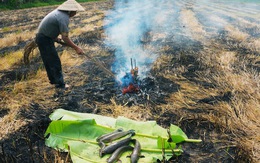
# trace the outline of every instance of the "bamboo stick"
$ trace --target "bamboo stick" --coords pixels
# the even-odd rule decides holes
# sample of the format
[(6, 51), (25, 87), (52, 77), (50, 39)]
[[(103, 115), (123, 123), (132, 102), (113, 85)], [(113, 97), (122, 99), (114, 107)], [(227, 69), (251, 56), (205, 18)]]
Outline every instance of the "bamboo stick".
[[(35, 41), (36, 40), (33, 40), (26, 44), (26, 45), (24, 49), (24, 62), (25, 64), (29, 64), (30, 60), (29, 59), (30, 55), (33, 51), (34, 49), (38, 47)], [(83, 54), (99, 67), (107, 74), (110, 75), (110, 76), (115, 78), (115, 75), (111, 72), (113, 71), (111, 71), (104, 66), (101, 61), (96, 58), (94, 58), (90, 56), (85, 53)], [(63, 46), (67, 46), (65, 42), (60, 41), (56, 42), (60, 44)]]

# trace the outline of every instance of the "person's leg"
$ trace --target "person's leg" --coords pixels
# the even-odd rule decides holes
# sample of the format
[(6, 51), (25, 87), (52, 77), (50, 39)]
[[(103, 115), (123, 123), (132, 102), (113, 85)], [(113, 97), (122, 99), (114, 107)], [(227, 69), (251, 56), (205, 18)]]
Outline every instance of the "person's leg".
[(65, 87), (62, 72), (61, 62), (55, 47), (54, 45), (54, 41), (51, 39), (47, 37), (41, 35), (37, 35), (36, 40), (36, 42), (38, 45), (43, 62), (49, 79), (51, 84), (56, 84), (58, 88), (59, 87)]
[(61, 62), (57, 52), (54, 46), (54, 45), (50, 47), (50, 55), (48, 57), (48, 66), (51, 72), (52, 78), (54, 79), (54, 83), (57, 84), (61, 85), (65, 85), (64, 82), (63, 78)]

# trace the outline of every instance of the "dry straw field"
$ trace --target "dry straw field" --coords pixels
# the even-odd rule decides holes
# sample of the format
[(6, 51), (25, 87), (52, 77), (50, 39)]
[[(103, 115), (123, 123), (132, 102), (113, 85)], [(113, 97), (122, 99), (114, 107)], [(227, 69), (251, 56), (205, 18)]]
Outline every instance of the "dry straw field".
[[(92, 113), (113, 117), (122, 116), (141, 121), (150, 120), (156, 120), (159, 125), (166, 127), (172, 124), (176, 124), (191, 138), (201, 138), (203, 143), (193, 144), (184, 144), (185, 153), (173, 161), (178, 162), (258, 162), (260, 158), (260, 60), (260, 4), (250, 3), (243, 4), (237, 3), (233, 4), (211, 1), (177, 0), (173, 2), (165, 1), (166, 6), (172, 6), (172, 10), (162, 12), (172, 18), (164, 20), (164, 15), (158, 16), (158, 26), (163, 25), (167, 21), (167, 30), (148, 31), (142, 40), (144, 48), (159, 56), (153, 63), (148, 75), (155, 85), (143, 84), (146, 89), (158, 88), (158, 92), (152, 92), (148, 98), (136, 102), (131, 101), (136, 95), (125, 95), (123, 100), (114, 78), (108, 75), (84, 55), (76, 55), (74, 51), (70, 49), (57, 44), (57, 48), (61, 58), (65, 80), (72, 86), (68, 91), (57, 90), (49, 84), (45, 70), (37, 49), (30, 57), (30, 65), (24, 65), (23, 60), (23, 49), (26, 43), (34, 38), (38, 24), (43, 17), (57, 6), (8, 11), (1, 11), (0, 24), (0, 145), (0, 162), (71, 162), (67, 154), (50, 149), (44, 145), (44, 139), (43, 135), (49, 123), (48, 116), (56, 109), (61, 108), (74, 111)], [(113, 1), (100, 1), (81, 4), (86, 8), (86, 12), (80, 12), (70, 22), (70, 37), (84, 49), (86, 54), (99, 59), (108, 68), (115, 62), (114, 50), (104, 45), (106, 22), (104, 20), (107, 14), (114, 6)]]

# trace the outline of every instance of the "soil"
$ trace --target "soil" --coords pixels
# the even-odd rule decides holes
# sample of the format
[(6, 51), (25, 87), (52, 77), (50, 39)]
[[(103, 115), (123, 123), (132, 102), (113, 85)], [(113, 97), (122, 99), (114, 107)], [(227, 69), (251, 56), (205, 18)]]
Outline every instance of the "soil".
[[(92, 63), (88, 62), (82, 64), (78, 68), (82, 70), (88, 77), (84, 84), (79, 86), (75, 86), (65, 91), (57, 89), (53, 95), (45, 98), (44, 104), (39, 101), (32, 101), (29, 106), (25, 106), (21, 108), (15, 118), (24, 120), (28, 123), (15, 132), (8, 133), (5, 137), (0, 140), (0, 162), (20, 162), (27, 163), (38, 162), (71, 162), (67, 153), (60, 152), (45, 146), (44, 139), (44, 134), (50, 122), (49, 116), (55, 109), (60, 108), (77, 112), (98, 114), (106, 116), (113, 116), (113, 111), (109, 107), (102, 109), (95, 107), (98, 104), (110, 104), (113, 97), (118, 105), (136, 106), (140, 106), (140, 109), (146, 108), (150, 115), (144, 115), (146, 120), (156, 120), (158, 124), (163, 127), (167, 127), (171, 124), (176, 124), (186, 133), (189, 138), (202, 138), (202, 143), (187, 143), (181, 144), (185, 152), (180, 156), (172, 158), (167, 162), (198, 162), (202, 163), (211, 162), (234, 163), (243, 162), (251, 162), (250, 152), (245, 150), (234, 142), (233, 133), (226, 129), (205, 119), (202, 115), (210, 113), (215, 115), (214, 111), (207, 110), (199, 107), (195, 109), (183, 108), (179, 110), (165, 110), (160, 106), (167, 104), (167, 100), (171, 94), (176, 93), (181, 88), (178, 82), (174, 82), (159, 74), (181, 66), (187, 67), (187, 71), (180, 74), (187, 81), (199, 84), (205, 88), (214, 88), (214, 84), (197, 80), (197, 72), (204, 70), (192, 55), (184, 55), (182, 59), (177, 59), (176, 55), (181, 53), (190, 54), (201, 51), (204, 47), (198, 42), (190, 40), (188, 46), (185, 40), (174, 40), (167, 44), (172, 47), (166, 53), (173, 56), (167, 65), (159, 70), (151, 70), (150, 76), (141, 80), (141, 86), (142, 92), (124, 95), (126, 96), (121, 95), (121, 89), (117, 87), (114, 78), (107, 75), (100, 69)], [(40, 57), (32, 59), (30, 69), (21, 63), (11, 70), (1, 71), (0, 88), (2, 91), (7, 84), (14, 83), (33, 73), (40, 67)], [(85, 44), (98, 46), (103, 48), (110, 56), (103, 56), (98, 58), (108, 65), (111, 65), (113, 61), (113, 50), (105, 48), (100, 33), (104, 32), (102, 28), (98, 28), (93, 32), (82, 33), (77, 39), (73, 38), (76, 43), (80, 42)], [(36, 12), (41, 9), (42, 15), (37, 14), (37, 17), (26, 17), (27, 10), (20, 10), (16, 12), (5, 11), (25, 16), (11, 22), (1, 19), (0, 28), (7, 26), (21, 26), (29, 24), (32, 20), (41, 20), (42, 16), (53, 8), (46, 8), (33, 9), (29, 12)], [(229, 101), (232, 96), (232, 92), (224, 92), (224, 95), (213, 96), (199, 100), (198, 103), (206, 105), (213, 105), (218, 102), (223, 101)], [(112, 7), (113, 3), (108, 1), (102, 1), (95, 3), (84, 3), (84, 6), (88, 9), (96, 8), (100, 12), (104, 12), (108, 10)], [(27, 41), (22, 41), (16, 45), (0, 49), (0, 55), (23, 48)], [(9, 114), (11, 110), (2, 106), (0, 107), (0, 118)], [(76, 73), (67, 81), (72, 83), (76, 80), (82, 80), (82, 78), (77, 78), (77, 72), (72, 70), (70, 74)], [(33, 23), (31, 28), (36, 28), (38, 23)], [(57, 51), (61, 52), (64, 48), (59, 46)], [(87, 101), (88, 105), (82, 106), (83, 101)], [(6, 33), (1, 32), (0, 38)], [(147, 101), (147, 94), (151, 95)], [(69, 67), (64, 69), (69, 72)], [(45, 104), (49, 101), (49, 105)]]

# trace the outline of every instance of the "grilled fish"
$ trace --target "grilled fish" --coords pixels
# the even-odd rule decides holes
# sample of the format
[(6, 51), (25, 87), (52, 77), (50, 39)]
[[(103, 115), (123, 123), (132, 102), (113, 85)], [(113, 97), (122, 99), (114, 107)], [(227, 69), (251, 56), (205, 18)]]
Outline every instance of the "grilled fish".
[(124, 146), (120, 147), (114, 151), (111, 155), (107, 160), (107, 163), (114, 163), (119, 160), (119, 159), (124, 152), (129, 150), (133, 150), (133, 147), (128, 145), (126, 146)]
[(131, 163), (137, 163), (140, 156), (141, 150), (141, 146), (139, 142), (140, 141), (138, 141), (135, 139), (132, 140), (135, 144), (133, 151), (131, 155)]
[(100, 150), (100, 157), (104, 156), (103, 155), (112, 153), (117, 149), (120, 147), (125, 146), (130, 144), (128, 143), (130, 143), (132, 139), (131, 140), (131, 136), (129, 136), (129, 137), (113, 143), (105, 147)]
[(133, 130), (130, 130), (126, 131), (114, 132), (108, 135), (104, 136), (101, 136), (103, 137), (96, 139), (100, 142), (102, 142), (107, 143), (112, 141), (123, 137), (129, 134), (133, 135), (131, 136), (135, 135), (135, 131)]
[(122, 132), (123, 132), (123, 129), (119, 128), (121, 129), (118, 129), (110, 133), (102, 135), (95, 140), (98, 142), (102, 139), (109, 136)]

